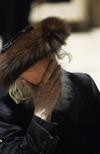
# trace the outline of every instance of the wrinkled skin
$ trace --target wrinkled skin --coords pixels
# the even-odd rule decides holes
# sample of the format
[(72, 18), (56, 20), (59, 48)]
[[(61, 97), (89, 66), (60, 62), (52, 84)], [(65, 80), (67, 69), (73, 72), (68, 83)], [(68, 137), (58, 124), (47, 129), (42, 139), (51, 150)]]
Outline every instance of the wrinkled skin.
[[(51, 119), (52, 111), (56, 103), (60, 93), (62, 87), (61, 78), (62, 74), (61, 70), (61, 66), (59, 65), (57, 65), (57, 63), (55, 59), (51, 59), (49, 62), (49, 63), (46, 69), (45, 68), (45, 72), (41, 78), (42, 78), (39, 84), (37, 85), (36, 86), (27, 80), (25, 79), (25, 75), (24, 77), (24, 79), (22, 75), (22, 80), (28, 88), (30, 91), (34, 100), (35, 106), (34, 115), (35, 115), (43, 119), (44, 120), (50, 121)], [(32, 73), (34, 74), (35, 72), (33, 71)], [(42, 62), (41, 63), (42, 65)]]

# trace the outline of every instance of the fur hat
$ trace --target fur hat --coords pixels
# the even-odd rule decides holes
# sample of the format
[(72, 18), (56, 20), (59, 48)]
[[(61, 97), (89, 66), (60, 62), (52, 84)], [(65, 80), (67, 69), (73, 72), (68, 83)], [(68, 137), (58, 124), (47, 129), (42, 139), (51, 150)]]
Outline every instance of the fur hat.
[(33, 28), (32, 26), (28, 28), (25, 29), (18, 34), (5, 45), (0, 54), (0, 86), (4, 87), (8, 87), (11, 84), (25, 71), (31, 66), (38, 61), (48, 56), (52, 53), (53, 53), (57, 54), (60, 50), (62, 45), (66, 44), (65, 43), (66, 38), (69, 36), (69, 29), (65, 21), (57, 17), (48, 17), (40, 22)]

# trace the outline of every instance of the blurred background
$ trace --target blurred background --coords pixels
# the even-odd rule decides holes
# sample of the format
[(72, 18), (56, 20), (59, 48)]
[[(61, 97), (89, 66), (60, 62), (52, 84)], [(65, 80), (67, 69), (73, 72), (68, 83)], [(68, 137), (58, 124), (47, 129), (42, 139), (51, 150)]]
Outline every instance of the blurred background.
[[(71, 34), (66, 42), (67, 42), (67, 45), (63, 47), (64, 50), (72, 54), (72, 60), (68, 65), (68, 58), (64, 58), (62, 62), (61, 63), (62, 67), (68, 71), (73, 72), (82, 72), (90, 74), (95, 81), (95, 82), (100, 90), (100, 0), (45, 0), (31, 1), (30, 4), (27, 4), (27, 1), (18, 1), (16, 2), (20, 4), (15, 5), (16, 1), (13, 0), (13, 6), (11, 6), (10, 1), (7, 1), (3, 0), (5, 1), (0, 1), (0, 6), (5, 10), (0, 12), (0, 16), (2, 15), (2, 18), (0, 17), (0, 22), (1, 20), (2, 28), (0, 25), (0, 48), (14, 35), (19, 31), (23, 29), (26, 25), (30, 25), (28, 24), (34, 25), (41, 20), (49, 16), (55, 16), (63, 18), (69, 26), (71, 30)], [(17, 30), (11, 31), (17, 26)], [(3, 7), (1, 3), (5, 3), (4, 6)], [(7, 22), (3, 22), (7, 19)], [(6, 4), (6, 8), (4, 9), (4, 8)], [(16, 7), (19, 6), (19, 8)], [(9, 36), (7, 35), (10, 34)]]

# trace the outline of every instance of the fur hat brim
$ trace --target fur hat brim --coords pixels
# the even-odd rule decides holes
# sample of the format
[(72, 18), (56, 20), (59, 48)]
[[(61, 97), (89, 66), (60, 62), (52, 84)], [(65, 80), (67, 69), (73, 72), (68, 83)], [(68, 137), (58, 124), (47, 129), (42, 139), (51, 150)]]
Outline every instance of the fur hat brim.
[(2, 53), (0, 53), (0, 86), (4, 87), (8, 87), (11, 84), (26, 70), (35, 63), (40, 60), (45, 58), (51, 54), (53, 53), (57, 54), (60, 50), (62, 45), (66, 44), (65, 43), (66, 38), (69, 36), (69, 29), (65, 21), (57, 17), (49, 17), (43, 20), (34, 27), (34, 29), (32, 29), (14, 41), (9, 48), (8, 48)]

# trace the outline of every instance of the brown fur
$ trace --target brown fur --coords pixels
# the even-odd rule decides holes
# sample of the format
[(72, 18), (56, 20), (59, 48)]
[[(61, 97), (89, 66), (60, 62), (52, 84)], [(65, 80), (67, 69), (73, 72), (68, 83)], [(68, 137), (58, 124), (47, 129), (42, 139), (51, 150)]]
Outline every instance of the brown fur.
[(69, 36), (69, 30), (67, 24), (61, 19), (57, 17), (49, 17), (43, 20), (35, 26), (33, 30), (29, 31), (29, 32), (22, 36), (8, 49), (4, 52), (5, 53), (0, 54), (0, 86), (6, 87), (13, 83), (20, 75), (37, 61), (47, 57), (48, 56), (52, 53), (58, 53), (62, 45), (66, 44), (65, 43), (66, 38)]

